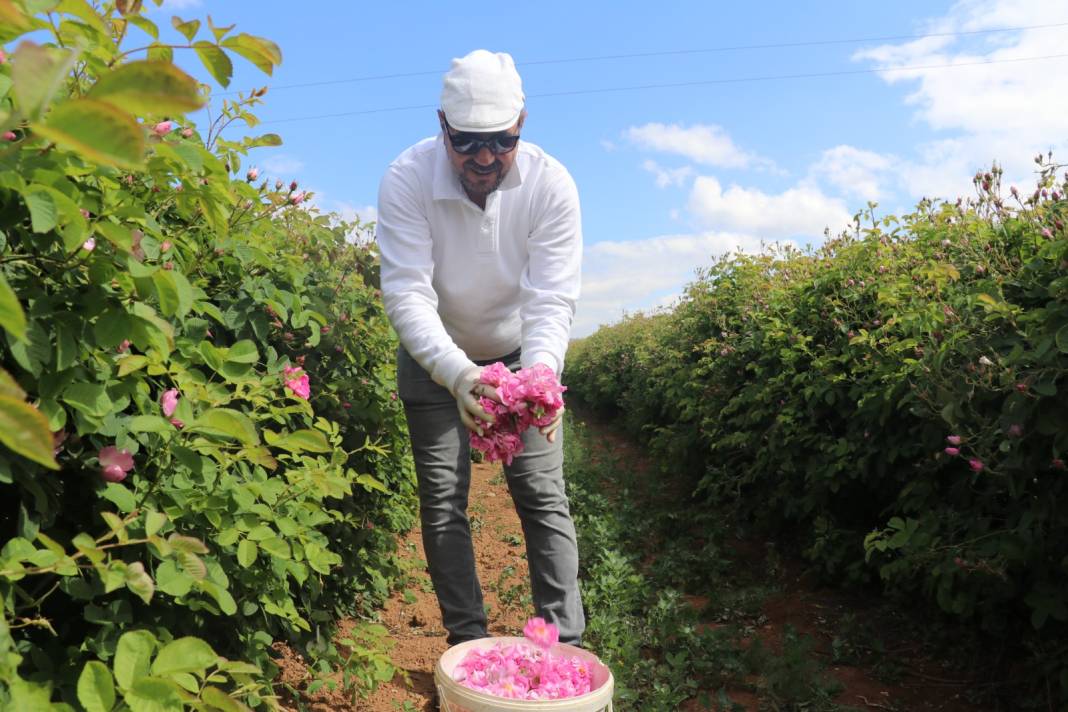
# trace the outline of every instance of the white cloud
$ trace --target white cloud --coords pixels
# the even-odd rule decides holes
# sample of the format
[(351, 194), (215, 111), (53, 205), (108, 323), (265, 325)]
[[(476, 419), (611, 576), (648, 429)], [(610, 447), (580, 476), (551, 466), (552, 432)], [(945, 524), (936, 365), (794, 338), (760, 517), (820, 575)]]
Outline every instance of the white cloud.
[[(906, 69), (881, 73), (886, 82), (913, 86), (905, 102), (915, 107), (915, 117), (946, 136), (919, 147), (918, 155), (901, 164), (901, 177), (910, 195), (952, 198), (971, 192), (971, 179), (976, 171), (986, 169), (996, 159), (1005, 169), (1006, 182), (1032, 183), (1032, 156), (1053, 148), (1055, 155), (1068, 153), (1068, 95), (1059, 79), (1068, 69), (1068, 58), (1019, 62), (1011, 60), (1064, 54), (1064, 28), (1038, 28), (1010, 33), (933, 38), (866, 49), (856, 53), (854, 59), (868, 61), (880, 69), (893, 70), (903, 67), (983, 62), (1004, 62), (957, 68)], [(926, 32), (966, 31), (1068, 22), (1068, 5), (1062, 0), (960, 0), (944, 16), (928, 21)]]
[(803, 183), (777, 194), (770, 194), (757, 189), (732, 185), (724, 191), (719, 181), (712, 176), (700, 176), (695, 179), (689, 202), (689, 208), (704, 224), (714, 229), (729, 230), (771, 238), (821, 235), (826, 227), (835, 233), (844, 228), (852, 221), (851, 214), (841, 200), (827, 196), (813, 184)]
[(624, 132), (626, 138), (644, 148), (683, 156), (695, 162), (725, 168), (774, 167), (771, 161), (746, 152), (736, 145), (721, 126), (697, 124), (688, 128), (677, 124), (648, 123), (642, 126), (631, 127)]
[(662, 236), (628, 241), (602, 241), (586, 247), (584, 256), (582, 296), (579, 301), (572, 335), (577, 338), (590, 334), (601, 325), (617, 322), (625, 313), (651, 310), (670, 305), (681, 295), (684, 285), (693, 280), (697, 269), (710, 266), (716, 257), (735, 251), (755, 252), (761, 249), (761, 240), (747, 235), (725, 232), (707, 232), (699, 234)]
[(148, 11), (168, 12), (169, 11), (178, 11), (198, 8), (203, 6), (202, 0), (163, 0), (162, 6), (156, 7), (155, 2), (145, 2), (144, 5)]
[(692, 167), (686, 166), (671, 169), (662, 167), (654, 161), (650, 159), (643, 162), (642, 167), (654, 175), (658, 187), (665, 188), (671, 186), (681, 186), (693, 173)]
[(895, 180), (897, 161), (895, 157), (864, 150), (847, 145), (839, 145), (833, 148), (825, 150), (817, 161), (810, 169), (810, 175), (833, 186), (844, 195), (865, 200), (877, 201), (888, 192), (887, 183)]
[(280, 178), (284, 181), (290, 180), (293, 174), (300, 174), (303, 170), (305, 166), (304, 162), (294, 156), (281, 153), (272, 154), (260, 162), (260, 167), (264, 170), (271, 174), (271, 176)]

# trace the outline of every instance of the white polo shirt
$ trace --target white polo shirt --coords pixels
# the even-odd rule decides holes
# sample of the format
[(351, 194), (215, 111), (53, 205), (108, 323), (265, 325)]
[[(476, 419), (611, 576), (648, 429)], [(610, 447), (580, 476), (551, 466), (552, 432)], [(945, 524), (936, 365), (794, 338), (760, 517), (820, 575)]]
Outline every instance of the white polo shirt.
[(472, 360), (503, 357), (521, 347), (523, 368), (541, 362), (561, 373), (579, 291), (582, 241), (579, 200), (575, 183), (563, 165), (532, 143), (520, 140), (514, 164), (497, 190), (487, 197), (485, 211), (470, 200), (450, 164), (441, 134), (406, 149), (389, 167), (380, 184), (376, 235), (381, 253), (381, 284), (385, 309), (404, 347), (435, 381), (449, 389), (463, 371), (473, 365)]

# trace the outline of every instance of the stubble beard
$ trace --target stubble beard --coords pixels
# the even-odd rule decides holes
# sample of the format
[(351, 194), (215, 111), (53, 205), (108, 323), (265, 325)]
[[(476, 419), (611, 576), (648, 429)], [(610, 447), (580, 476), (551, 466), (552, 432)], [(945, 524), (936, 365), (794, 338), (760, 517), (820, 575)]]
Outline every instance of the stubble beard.
[[(462, 186), (469, 197), (473, 199), (480, 198), (485, 198), (499, 187), (505, 177), (500, 163), (496, 164), (496, 175), (494, 180), (489, 184), (472, 181), (468, 176), (467, 171), (469, 163), (464, 165), (464, 169), (460, 174), (459, 178)], [(493, 175), (491, 174), (478, 174), (477, 171), (472, 171), (479, 175)]]

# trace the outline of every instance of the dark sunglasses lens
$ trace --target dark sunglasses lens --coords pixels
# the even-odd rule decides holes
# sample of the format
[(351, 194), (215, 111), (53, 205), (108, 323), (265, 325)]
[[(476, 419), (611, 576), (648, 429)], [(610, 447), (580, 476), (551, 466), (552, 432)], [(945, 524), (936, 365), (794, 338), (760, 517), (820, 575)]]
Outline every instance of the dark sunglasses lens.
[(518, 142), (519, 136), (506, 135), (504, 136), (499, 136), (494, 139), (491, 149), (494, 153), (503, 153), (512, 150)]
[(452, 146), (455, 151), (462, 154), (476, 153), (480, 149), (479, 142), (462, 135), (449, 135), (449, 139)]
[(461, 135), (450, 135), (449, 139), (454, 150), (459, 154), (470, 155), (478, 153), (484, 145), (488, 147), (492, 153), (497, 154), (505, 153), (513, 149), (519, 140), (519, 136), (512, 136), (508, 135), (498, 136), (488, 140), (476, 139)]

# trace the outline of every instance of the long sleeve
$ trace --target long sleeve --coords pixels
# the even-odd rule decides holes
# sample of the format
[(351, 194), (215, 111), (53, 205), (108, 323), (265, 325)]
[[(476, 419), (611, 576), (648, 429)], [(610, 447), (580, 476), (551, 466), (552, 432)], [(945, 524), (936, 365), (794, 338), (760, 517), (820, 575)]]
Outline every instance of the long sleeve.
[(430, 225), (416, 184), (418, 176), (411, 172), (404, 172), (395, 165), (390, 167), (380, 185), (378, 205), (377, 236), (381, 257), (381, 283), (385, 310), (402, 344), (416, 361), (442, 386), (451, 389), (460, 373), (474, 365), (448, 334), (438, 313), (438, 299), (432, 284), (434, 268)]
[(562, 370), (577, 300), (580, 292), (582, 243), (581, 214), (577, 187), (569, 174), (561, 168), (553, 183), (553, 190), (547, 191), (541, 204), (536, 206), (536, 221), (528, 240), (529, 261), (520, 281), (521, 298), (520, 315), (522, 326), (522, 364), (525, 368), (538, 362), (546, 364), (559, 374)]

